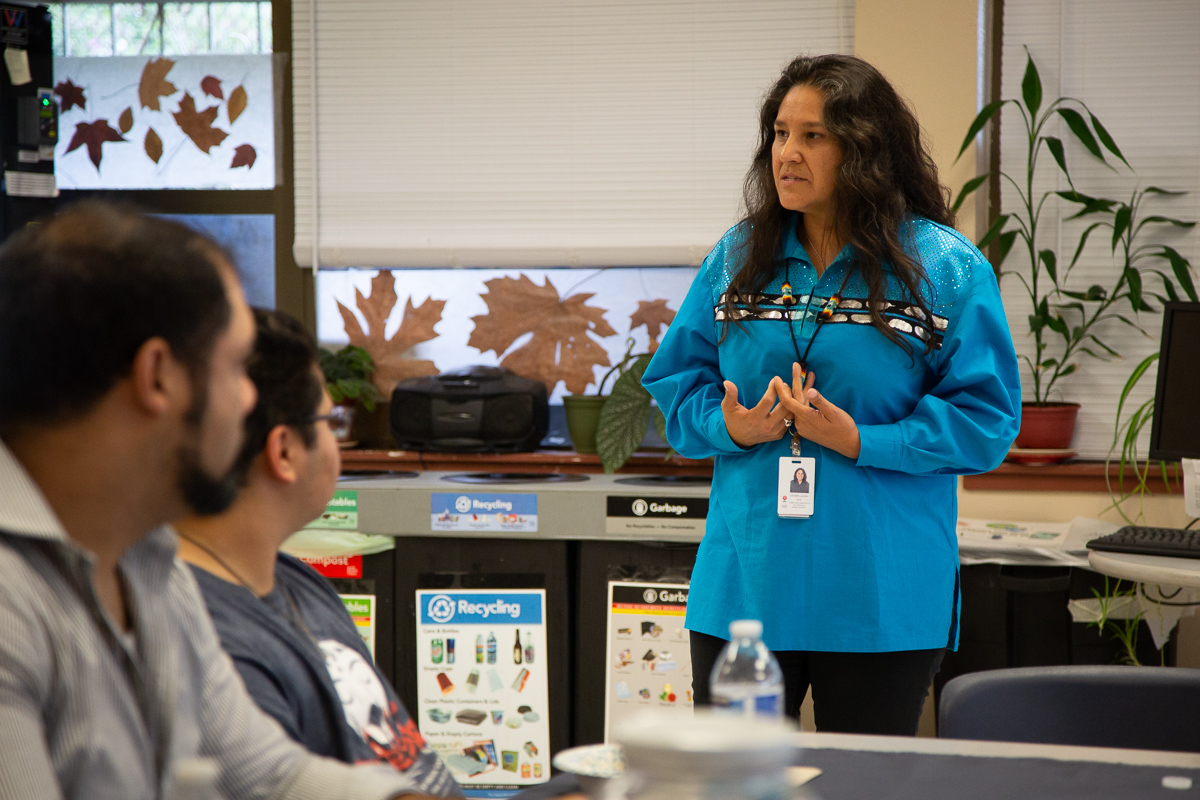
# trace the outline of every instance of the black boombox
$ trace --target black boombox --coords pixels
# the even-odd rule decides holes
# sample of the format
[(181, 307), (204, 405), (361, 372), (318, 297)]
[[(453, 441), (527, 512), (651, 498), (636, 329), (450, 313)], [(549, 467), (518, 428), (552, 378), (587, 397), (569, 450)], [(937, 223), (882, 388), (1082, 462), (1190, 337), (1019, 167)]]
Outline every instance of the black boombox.
[(520, 377), (501, 367), (474, 366), (429, 377), (409, 379), (399, 383), (393, 391), (390, 414), (393, 436), (401, 449), (458, 452), (510, 452), (534, 450), (549, 428), (548, 395), (544, 383)]

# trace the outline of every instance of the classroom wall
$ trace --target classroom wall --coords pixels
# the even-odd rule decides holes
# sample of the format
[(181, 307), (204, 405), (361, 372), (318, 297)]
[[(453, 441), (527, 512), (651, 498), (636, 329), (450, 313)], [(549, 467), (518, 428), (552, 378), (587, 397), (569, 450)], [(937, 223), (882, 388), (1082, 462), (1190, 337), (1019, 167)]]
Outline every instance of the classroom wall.
[[(856, 0), (855, 53), (878, 68), (915, 109), (928, 146), (938, 168), (941, 181), (956, 194), (963, 183), (977, 174), (974, 154), (969, 151), (955, 164), (955, 157), (977, 109), (977, 45), (979, 0)], [(975, 239), (975, 204), (967, 202), (959, 214), (958, 229)]]

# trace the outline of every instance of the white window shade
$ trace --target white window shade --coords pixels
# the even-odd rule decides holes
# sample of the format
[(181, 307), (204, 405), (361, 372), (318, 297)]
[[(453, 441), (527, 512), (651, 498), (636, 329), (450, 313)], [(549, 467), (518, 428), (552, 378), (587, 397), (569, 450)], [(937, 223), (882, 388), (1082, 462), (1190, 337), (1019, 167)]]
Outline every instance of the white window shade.
[[(1189, 192), (1186, 197), (1147, 201), (1138, 215), (1160, 214), (1186, 220), (1200, 220), (1200, 47), (1200, 18), (1194, 0), (1058, 0), (1004, 0), (1002, 97), (1020, 98), (1027, 46), (1039, 69), (1043, 86), (1043, 106), (1058, 95), (1080, 98), (1103, 123), (1133, 167), (1133, 172), (1110, 156), (1115, 172), (1087, 154), (1060, 119), (1041, 132), (1067, 142), (1067, 159), (1076, 188), (1087, 195), (1126, 200), (1137, 186), (1152, 186)], [(1119, 323), (1102, 325), (1097, 334), (1124, 356), (1109, 362), (1083, 357), (1078, 371), (1057, 383), (1052, 399), (1082, 403), (1074, 446), (1082, 458), (1105, 458), (1111, 447), (1120, 393), (1135, 365), (1159, 347), (1160, 315), (1143, 313), (1137, 319), (1149, 337)], [(1037, 246), (1055, 248), (1061, 266), (1070, 260), (1083, 229), (1093, 220), (1062, 220), (1079, 209), (1076, 204), (1047, 202)], [(1112, 289), (1120, 261), (1110, 253), (1110, 238), (1096, 231), (1069, 282), (1078, 291), (1096, 283)], [(1027, 319), (1031, 304), (1016, 275), (1003, 278), (1002, 290), (1018, 353), (1034, 355)], [(1009, 105), (1002, 114), (1001, 167), (1010, 174), (1024, 176), (1026, 134), (1018, 112)], [(1150, 227), (1138, 241), (1169, 245), (1200, 266), (1200, 238), (1195, 231), (1179, 231)], [(1033, 193), (1071, 188), (1057, 174), (1050, 153), (1043, 150)], [(1153, 369), (1126, 404), (1125, 414), (1154, 394)], [(1028, 256), (1017, 243), (1003, 268), (1028, 274)], [(1010, 184), (1002, 183), (1002, 210), (1015, 212), (1019, 202)], [(1027, 369), (1022, 370), (1026, 400), (1033, 399)], [(1157, 278), (1145, 277), (1145, 288), (1162, 292)], [(1148, 426), (1139, 452), (1145, 457)], [(1119, 311), (1132, 318), (1127, 305)]]
[(516, 267), (698, 264), (722, 233), (739, 218), (742, 180), (757, 140), (756, 110), (763, 93), (795, 54), (853, 51), (853, 0), (772, 0), (656, 2), (495, 2), (491, 0), (384, 0), (350, 3), (331, 0), (299, 0), (293, 5), (296, 261), (307, 267)]

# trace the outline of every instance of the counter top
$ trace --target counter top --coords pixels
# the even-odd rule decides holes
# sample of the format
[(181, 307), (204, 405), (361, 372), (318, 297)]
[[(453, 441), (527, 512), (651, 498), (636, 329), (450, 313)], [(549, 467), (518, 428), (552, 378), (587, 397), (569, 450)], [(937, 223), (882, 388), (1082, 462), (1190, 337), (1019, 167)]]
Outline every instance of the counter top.
[[(578, 453), (571, 450), (542, 450), (531, 452), (494, 454), (425, 452), (372, 449), (348, 449), (342, 451), (343, 471), (378, 470), (461, 471), (559, 473), (603, 473), (599, 455)], [(662, 474), (711, 477), (713, 469), (713, 461), (690, 459), (675, 455), (667, 456), (665, 451), (641, 451), (632, 455), (619, 474)]]

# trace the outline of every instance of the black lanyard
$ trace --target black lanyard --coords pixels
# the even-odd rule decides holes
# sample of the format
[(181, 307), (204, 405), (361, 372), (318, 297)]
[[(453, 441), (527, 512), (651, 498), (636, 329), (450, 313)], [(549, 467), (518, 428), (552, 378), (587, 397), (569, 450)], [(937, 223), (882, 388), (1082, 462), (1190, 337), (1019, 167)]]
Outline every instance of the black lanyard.
[(840, 303), (840, 295), (846, 286), (850, 275), (848, 270), (838, 291), (824, 302), (816, 320), (816, 327), (802, 355), (799, 350), (793, 325), (792, 308), (796, 305), (796, 301), (791, 292), (792, 288), (790, 282), (790, 261), (785, 267), (785, 281), (782, 287), (782, 293), (781, 302), (785, 307), (784, 315), (789, 327), (790, 337), (796, 354), (797, 362), (801, 367), (801, 381), (806, 380), (808, 371), (807, 358), (815, 341), (823, 326), (832, 316), (833, 312)]

